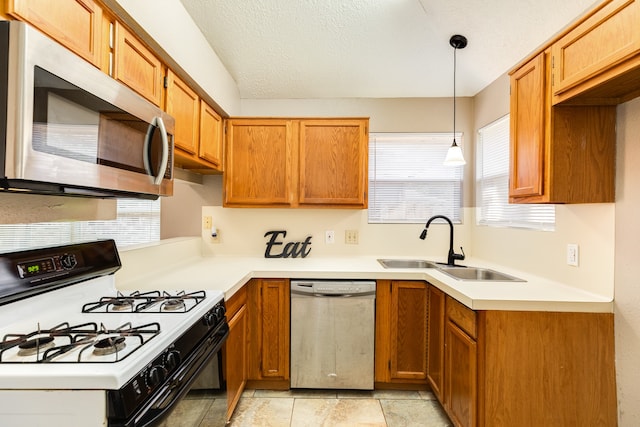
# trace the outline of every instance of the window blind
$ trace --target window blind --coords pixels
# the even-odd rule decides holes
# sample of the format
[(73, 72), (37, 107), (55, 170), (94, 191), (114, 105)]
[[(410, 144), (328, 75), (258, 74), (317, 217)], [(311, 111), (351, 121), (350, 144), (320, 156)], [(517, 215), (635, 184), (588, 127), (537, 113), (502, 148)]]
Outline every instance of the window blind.
[[(441, 214), (447, 216), (457, 223), (462, 222), (462, 187), (463, 167), (450, 167), (442, 164), (453, 138), (452, 133), (371, 133), (369, 147), (369, 202), (368, 214), (370, 223), (424, 223), (431, 215)], [(462, 145), (462, 133), (457, 133), (456, 140)]]
[(509, 186), (509, 114), (484, 127), (479, 130), (476, 153), (476, 174), (477, 224), (491, 226), (525, 228), (552, 231), (555, 227), (555, 205), (519, 204), (509, 204), (508, 200)]
[(117, 216), (116, 220), (101, 221), (52, 222), (44, 223), (16, 224), (0, 225), (0, 252), (7, 252), (33, 248), (68, 244), (87, 241), (113, 238), (119, 248), (137, 244), (160, 240), (160, 199), (154, 201), (133, 199), (117, 199)]

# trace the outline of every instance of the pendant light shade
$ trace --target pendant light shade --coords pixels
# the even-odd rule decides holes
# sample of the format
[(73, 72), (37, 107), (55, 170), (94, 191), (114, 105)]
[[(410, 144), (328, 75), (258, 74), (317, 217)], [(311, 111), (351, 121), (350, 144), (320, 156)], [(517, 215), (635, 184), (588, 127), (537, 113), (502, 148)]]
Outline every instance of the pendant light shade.
[(454, 48), (454, 61), (453, 84), (453, 132), (454, 136), (452, 144), (448, 151), (443, 164), (449, 166), (460, 166), (466, 164), (461, 148), (457, 144), (455, 139), (456, 131), (456, 53), (457, 49), (462, 49), (466, 47), (467, 43), (466, 37), (459, 35), (455, 35), (450, 38), (449, 44)]

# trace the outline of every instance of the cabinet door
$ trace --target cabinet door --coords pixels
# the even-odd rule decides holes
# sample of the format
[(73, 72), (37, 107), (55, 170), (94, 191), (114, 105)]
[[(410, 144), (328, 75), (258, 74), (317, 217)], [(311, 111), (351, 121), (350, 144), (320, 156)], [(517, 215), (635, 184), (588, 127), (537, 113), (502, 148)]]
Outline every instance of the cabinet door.
[(392, 296), (391, 300), (392, 306), (391, 331), (391, 379), (426, 379), (427, 319), (427, 283), (417, 281), (393, 281), (392, 286)]
[(446, 326), (445, 349), (445, 376), (446, 380), (445, 391), (445, 408), (453, 423), (457, 426), (471, 427), (476, 426), (477, 410), (477, 355), (476, 342), (461, 329), (451, 321), (447, 321)]
[(260, 308), (262, 337), (261, 375), (265, 377), (277, 377), (285, 379), (289, 378), (289, 321), (290, 306), (289, 302), (290, 292), (288, 279), (261, 280), (261, 304)]
[(294, 172), (293, 150), (294, 146), (294, 127), (291, 120), (281, 119), (232, 119), (227, 122), (227, 139), (224, 181), (224, 206), (261, 206), (273, 205), (290, 206), (294, 200), (292, 180)]
[(428, 351), (427, 366), (427, 378), (433, 392), (439, 401), (443, 402), (444, 370), (444, 337), (445, 315), (445, 294), (441, 291), (433, 286), (428, 286), (428, 312), (427, 335), (427, 347)]
[(300, 204), (345, 205), (363, 207), (367, 207), (368, 153), (367, 120), (355, 120), (339, 119), (337, 120), (301, 120), (300, 124), (299, 163), (300, 161), (299, 200)]
[(100, 68), (102, 33), (101, 28), (102, 22), (102, 8), (92, 0), (61, 0), (53, 1), (31, 0), (7, 0), (7, 14), (29, 23), (91, 63)]
[(227, 418), (229, 420), (239, 400), (246, 383), (247, 377), (247, 333), (248, 329), (246, 305), (242, 305), (235, 314), (229, 321), (229, 335), (225, 343), (224, 352), (225, 367), (227, 386)]
[(166, 109), (167, 113), (174, 117), (175, 123), (174, 144), (176, 148), (183, 150), (191, 154), (198, 154), (199, 120), (200, 100), (195, 92), (172, 71), (168, 69), (167, 76), (167, 96)]
[(511, 75), (510, 116), (510, 144), (511, 164), (509, 197), (522, 197), (539, 196), (543, 194), (545, 134), (545, 54), (542, 53)]
[(215, 166), (217, 170), (222, 171), (222, 137), (223, 131), (221, 118), (214, 109), (203, 100), (200, 100), (200, 126), (199, 157), (210, 162)]
[(130, 32), (116, 20), (116, 36), (115, 57), (113, 77), (123, 83), (156, 105), (160, 107), (162, 98), (163, 78), (164, 77), (162, 64), (158, 58)]
[[(606, 80), (627, 71), (629, 67), (622, 66), (619, 71), (609, 72), (625, 61), (640, 53), (640, 0), (614, 0), (595, 13), (552, 45), (554, 85), (553, 91), (555, 103), (578, 94), (583, 90), (601, 82), (593, 81), (592, 85), (588, 82), (603, 73), (610, 73), (602, 78)], [(577, 86), (585, 84), (582, 89)]]

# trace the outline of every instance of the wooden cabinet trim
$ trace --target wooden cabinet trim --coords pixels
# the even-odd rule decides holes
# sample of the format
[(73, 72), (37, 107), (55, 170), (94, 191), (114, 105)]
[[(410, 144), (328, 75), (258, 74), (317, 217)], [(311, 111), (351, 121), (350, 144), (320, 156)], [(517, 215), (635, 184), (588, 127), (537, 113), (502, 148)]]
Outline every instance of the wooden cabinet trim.
[(444, 351), (445, 329), (445, 306), (446, 294), (434, 286), (428, 285), (428, 293), (427, 352), (427, 379), (436, 398), (442, 402), (444, 398)]

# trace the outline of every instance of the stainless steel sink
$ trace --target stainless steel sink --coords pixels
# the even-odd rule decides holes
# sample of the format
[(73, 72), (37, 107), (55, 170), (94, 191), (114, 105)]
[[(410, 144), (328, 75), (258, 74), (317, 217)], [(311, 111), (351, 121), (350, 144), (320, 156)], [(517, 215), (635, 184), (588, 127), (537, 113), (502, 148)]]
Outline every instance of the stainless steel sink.
[(493, 270), (484, 268), (468, 267), (440, 267), (439, 270), (457, 280), (478, 281), (498, 281), (521, 282), (525, 282), (525, 280)]
[(407, 269), (416, 268), (438, 268), (442, 266), (434, 262), (425, 260), (415, 259), (378, 259), (378, 262), (385, 268), (403, 268)]

